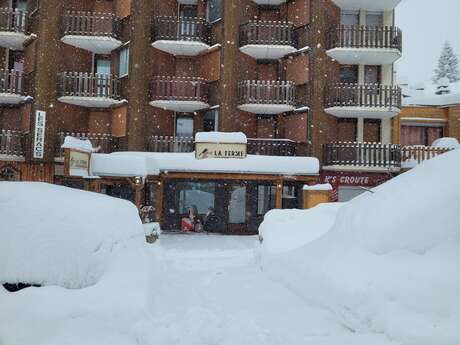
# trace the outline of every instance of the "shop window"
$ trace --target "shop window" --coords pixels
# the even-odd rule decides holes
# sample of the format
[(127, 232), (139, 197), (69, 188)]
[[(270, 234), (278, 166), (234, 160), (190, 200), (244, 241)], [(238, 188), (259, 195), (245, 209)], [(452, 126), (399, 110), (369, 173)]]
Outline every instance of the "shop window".
[(340, 68), (340, 81), (341, 83), (352, 84), (357, 84), (358, 82), (358, 66), (356, 65), (342, 65)]
[(341, 24), (345, 26), (358, 26), (359, 24), (359, 11), (353, 11), (343, 10), (341, 14)]
[(380, 84), (381, 82), (381, 66), (373, 66), (367, 65), (369, 66), (365, 66), (365, 72), (364, 79), (366, 84)]
[(194, 118), (192, 117), (191, 117), (180, 116), (176, 117), (176, 136), (179, 137), (193, 137), (194, 133)]
[(106, 184), (101, 185), (101, 193), (113, 197), (130, 201), (134, 203), (135, 201), (135, 194), (133, 189), (129, 184), (125, 183), (115, 183), (110, 185)]
[(196, 209), (199, 214), (206, 214), (210, 208), (215, 208), (215, 200), (216, 184), (211, 182), (177, 182), (176, 186), (175, 186), (178, 210), (179, 214), (186, 214), (190, 208)]
[(207, 3), (207, 18), (210, 23), (216, 22), (222, 18), (223, 8), (223, 0), (208, 0)]
[(218, 131), (219, 113), (219, 107), (217, 107), (207, 111), (204, 116), (204, 118), (203, 127), (205, 132), (216, 131)]
[(58, 186), (59, 185), (75, 189), (84, 190), (85, 188), (84, 181), (80, 180), (82, 179), (61, 178), (56, 178), (55, 182)]
[(272, 185), (257, 185), (257, 215), (263, 215), (276, 207), (276, 186)]
[(297, 186), (293, 185), (284, 185), (283, 187), (282, 202), (282, 208), (285, 209), (294, 209), (299, 207), (298, 193), (298, 189)]
[(129, 69), (129, 47), (125, 47), (120, 50), (119, 55), (119, 72), (118, 70), (119, 77), (123, 77), (128, 75)]
[(404, 146), (411, 146), (418, 145), (431, 146), (433, 142), (437, 139), (442, 138), (444, 134), (444, 127), (442, 126), (404, 125), (401, 128), (401, 144)]
[(376, 27), (382, 27), (383, 25), (383, 12), (377, 11), (378, 12), (373, 11), (369, 11), (366, 15), (366, 24), (367, 26)]
[(228, 208), (228, 214), (229, 224), (242, 224), (246, 222), (246, 186), (235, 185), (230, 187), (230, 198)]

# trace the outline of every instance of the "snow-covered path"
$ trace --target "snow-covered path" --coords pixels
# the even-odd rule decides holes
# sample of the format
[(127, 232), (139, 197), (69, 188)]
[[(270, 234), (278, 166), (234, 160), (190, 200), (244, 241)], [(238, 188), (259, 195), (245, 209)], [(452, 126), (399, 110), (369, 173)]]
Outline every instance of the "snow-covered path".
[(158, 344), (201, 344), (235, 344), (236, 339), (239, 344), (325, 345), (330, 344), (390, 344), (383, 338), (376, 335), (364, 335), (354, 333), (345, 326), (338, 317), (327, 311), (311, 305), (277, 282), (270, 280), (260, 267), (257, 256), (259, 243), (256, 237), (241, 237), (202, 235), (162, 235), (158, 245), (151, 246), (153, 251), (160, 251), (163, 263), (152, 302), (155, 322), (147, 328), (155, 330), (148, 335), (150, 342)]

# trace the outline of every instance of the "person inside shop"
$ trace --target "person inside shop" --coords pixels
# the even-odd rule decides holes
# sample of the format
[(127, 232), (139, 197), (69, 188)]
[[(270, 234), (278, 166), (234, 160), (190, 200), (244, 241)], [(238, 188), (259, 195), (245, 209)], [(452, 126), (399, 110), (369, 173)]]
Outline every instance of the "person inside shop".
[(204, 221), (204, 231), (209, 232), (221, 232), (222, 230), (222, 225), (221, 218), (216, 215), (215, 210), (213, 207), (209, 207), (208, 211), (205, 216)]
[(188, 216), (181, 219), (181, 230), (184, 232), (188, 232), (192, 231), (197, 232), (202, 232), (203, 230), (203, 223), (199, 215), (198, 210), (196, 205), (194, 205), (188, 208)]

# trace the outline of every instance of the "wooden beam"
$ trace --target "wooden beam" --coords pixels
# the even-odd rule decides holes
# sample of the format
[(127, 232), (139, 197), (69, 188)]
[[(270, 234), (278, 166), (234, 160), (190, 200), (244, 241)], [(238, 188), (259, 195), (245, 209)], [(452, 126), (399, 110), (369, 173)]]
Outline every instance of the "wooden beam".
[(278, 180), (276, 183), (276, 195), (275, 208), (278, 209), (282, 209), (282, 204), (283, 186), (283, 182), (282, 180)]
[(162, 181), (158, 181), (156, 187), (155, 193), (156, 198), (155, 207), (155, 221), (161, 224), (163, 220), (163, 202), (164, 188), (164, 184)]
[(311, 175), (288, 176), (274, 175), (250, 174), (238, 173), (233, 174), (231, 173), (198, 173), (176, 172), (167, 172), (169, 173), (160, 175), (161, 180), (176, 179), (197, 179), (220, 180), (235, 180), (258, 181), (279, 181), (277, 180), (305, 182), (317, 181), (319, 176)]

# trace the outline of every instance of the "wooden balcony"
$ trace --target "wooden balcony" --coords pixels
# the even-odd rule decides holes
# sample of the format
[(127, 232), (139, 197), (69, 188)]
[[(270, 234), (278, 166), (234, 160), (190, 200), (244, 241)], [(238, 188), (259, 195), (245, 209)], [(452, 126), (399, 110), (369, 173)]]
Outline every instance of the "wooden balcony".
[(121, 21), (114, 16), (116, 15), (109, 13), (102, 13), (75, 11), (67, 11), (63, 17), (62, 28), (63, 36), (61, 40), (65, 43), (76, 47), (90, 51), (96, 54), (109, 54), (115, 49), (121, 46), (122, 43), (120, 39), (121, 33)]
[(274, 115), (292, 111), (295, 110), (296, 102), (296, 91), (295, 86), (292, 82), (286, 81), (268, 81), (246, 80), (238, 83), (238, 109), (255, 114)]
[(401, 151), (402, 159), (402, 164), (404, 168), (410, 168), (425, 161), (436, 157), (442, 154), (446, 153), (450, 151), (450, 149), (444, 148), (438, 148), (426, 146), (418, 145), (416, 146), (406, 146), (402, 147)]
[(348, 84), (338, 83), (328, 87), (325, 93), (325, 112), (334, 116), (341, 118), (361, 118), (375, 119), (392, 118), (400, 113), (401, 105), (401, 89), (397, 86), (389, 86), (377, 84)]
[(379, 65), (392, 64), (402, 56), (402, 33), (399, 28), (391, 26), (374, 27), (368, 26), (340, 26), (329, 31), (327, 37), (327, 54), (332, 58), (343, 64), (354, 64)]
[(257, 5), (264, 6), (278, 6), (287, 2), (287, 0), (253, 0)]
[(391, 11), (399, 4), (401, 0), (332, 0), (336, 5), (342, 9), (347, 10), (352, 10), (361, 9), (371, 11)]
[(401, 167), (401, 149), (400, 145), (375, 143), (342, 142), (332, 143), (323, 145), (323, 169), (328, 170), (345, 171), (349, 170), (368, 171), (379, 171), (398, 172)]
[(0, 130), (0, 159), (9, 159), (14, 160), (19, 159), (23, 159), (25, 151), (25, 138), (26, 140), (25, 134), (17, 131), (7, 130)]
[(113, 105), (120, 103), (120, 96), (119, 92), (120, 88), (120, 83), (118, 77), (110, 75), (96, 74), (77, 72), (64, 72), (58, 75), (58, 92), (59, 96), (58, 100), (65, 103), (86, 107), (103, 108), (107, 108)]
[(240, 51), (256, 59), (279, 59), (287, 55), (296, 51), (297, 44), (295, 38), (294, 25), (288, 22), (266, 21), (251, 21), (240, 26)]
[(114, 151), (115, 138), (111, 134), (91, 133), (62, 132), (59, 132), (56, 138), (55, 151), (55, 158), (62, 159), (64, 156), (64, 149), (60, 148), (64, 144), (65, 137), (70, 136), (83, 140), (90, 140), (93, 147), (98, 150), (97, 153), (110, 153)]
[[(258, 155), (279, 156), (303, 156), (305, 153), (305, 144), (296, 142), (288, 139), (267, 139), (253, 138), (248, 140), (247, 150), (248, 154)], [(194, 138), (192, 137), (155, 136), (147, 137), (146, 146), (146, 151), (151, 152), (194, 152)]]
[(0, 47), (7, 48), (14, 50), (22, 50), (24, 42), (30, 37), (28, 30), (28, 16), (27, 12), (9, 8), (0, 8)]
[(163, 16), (154, 17), (152, 32), (152, 47), (174, 55), (191, 56), (196, 56), (207, 50), (210, 46), (210, 29), (209, 25), (204, 18), (171, 17)]
[(0, 105), (13, 105), (18, 104), (22, 102), (27, 99), (26, 90), (27, 90), (26, 83), (26, 78), (21, 71), (1, 69), (0, 72)]
[(208, 82), (202, 78), (188, 77), (162, 77), (155, 77), (150, 84), (150, 105), (155, 107), (178, 112), (194, 112), (205, 109), (209, 107), (208, 100)]

